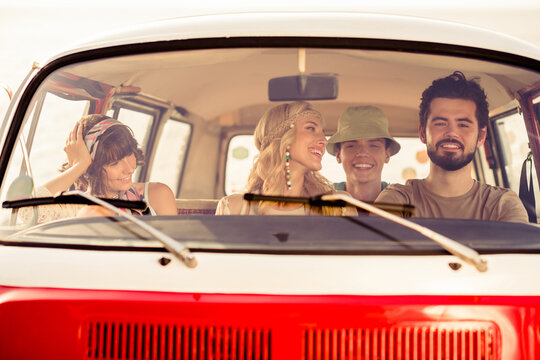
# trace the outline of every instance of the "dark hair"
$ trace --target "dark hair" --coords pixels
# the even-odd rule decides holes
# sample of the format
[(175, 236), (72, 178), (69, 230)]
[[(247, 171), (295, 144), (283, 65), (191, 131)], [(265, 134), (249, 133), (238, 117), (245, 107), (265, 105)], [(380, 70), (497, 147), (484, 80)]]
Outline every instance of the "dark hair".
[(419, 114), (421, 126), (424, 132), (429, 114), (431, 102), (436, 98), (466, 99), (471, 100), (476, 104), (476, 117), (478, 120), (478, 126), (479, 130), (486, 127), (488, 124), (489, 114), (487, 98), (484, 91), (474, 79), (467, 80), (464, 74), (459, 71), (455, 71), (454, 73), (446, 77), (435, 80), (432, 83), (422, 94)]
[[(93, 160), (86, 172), (75, 183), (76, 188), (86, 190), (90, 187), (94, 195), (102, 196), (106, 195), (106, 189), (103, 181), (104, 171), (103, 167), (132, 154), (136, 156), (137, 166), (144, 164), (144, 156), (142, 151), (139, 147), (131, 129), (125, 125), (115, 125), (107, 129), (100, 137), (99, 143)], [(90, 129), (100, 122), (112, 119), (107, 116), (99, 114), (93, 114), (82, 117), (79, 122), (82, 126), (82, 133), (85, 137)], [(68, 165), (64, 164), (61, 170), (66, 170)]]

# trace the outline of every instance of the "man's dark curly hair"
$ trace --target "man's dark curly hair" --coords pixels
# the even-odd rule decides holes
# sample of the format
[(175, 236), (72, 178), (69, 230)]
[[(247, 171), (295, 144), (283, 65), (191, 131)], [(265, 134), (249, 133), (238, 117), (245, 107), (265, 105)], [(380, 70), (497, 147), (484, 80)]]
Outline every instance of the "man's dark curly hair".
[(459, 71), (455, 71), (454, 73), (446, 77), (435, 80), (432, 83), (422, 94), (419, 114), (421, 126), (424, 132), (430, 110), (430, 105), (434, 98), (440, 98), (463, 99), (472, 100), (476, 105), (476, 117), (478, 121), (479, 130), (486, 127), (488, 124), (489, 114), (487, 97), (484, 91), (474, 79), (467, 80), (464, 74)]

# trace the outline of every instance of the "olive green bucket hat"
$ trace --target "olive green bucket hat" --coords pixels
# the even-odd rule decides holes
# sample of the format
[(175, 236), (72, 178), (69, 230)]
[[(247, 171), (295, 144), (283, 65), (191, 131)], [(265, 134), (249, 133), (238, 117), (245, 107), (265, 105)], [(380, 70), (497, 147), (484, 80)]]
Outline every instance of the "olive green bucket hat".
[(348, 107), (340, 117), (338, 121), (338, 125), (337, 132), (329, 138), (326, 148), (329, 153), (335, 156), (335, 150), (334, 145), (341, 142), (358, 140), (359, 139), (384, 138), (390, 141), (389, 147), (391, 156), (397, 153), (400, 149), (400, 144), (390, 136), (388, 129), (388, 120), (382, 110), (374, 106), (355, 106)]

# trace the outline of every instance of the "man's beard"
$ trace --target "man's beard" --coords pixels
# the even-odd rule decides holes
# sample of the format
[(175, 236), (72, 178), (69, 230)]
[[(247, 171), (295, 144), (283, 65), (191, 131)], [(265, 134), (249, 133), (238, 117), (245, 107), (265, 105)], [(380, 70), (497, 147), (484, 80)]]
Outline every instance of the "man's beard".
[[(476, 148), (469, 152), (466, 152), (462, 143), (456, 140), (452, 139), (446, 139), (438, 142), (435, 146), (429, 145), (427, 147), (427, 152), (430, 159), (434, 164), (447, 171), (455, 171), (460, 169), (464, 167), (470, 163), (474, 157), (475, 152)], [(449, 142), (454, 143), (459, 145), (463, 151), (462, 155), (455, 154), (457, 153), (448, 152), (441, 154), (437, 154), (437, 149), (440, 144)]]

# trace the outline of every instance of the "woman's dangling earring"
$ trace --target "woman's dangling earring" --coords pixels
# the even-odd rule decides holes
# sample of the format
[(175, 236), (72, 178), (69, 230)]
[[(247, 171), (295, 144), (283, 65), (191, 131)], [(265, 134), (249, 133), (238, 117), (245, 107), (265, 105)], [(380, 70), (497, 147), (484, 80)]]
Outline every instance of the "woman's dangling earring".
[(291, 182), (290, 163), (290, 146), (287, 146), (286, 149), (286, 161), (285, 165), (286, 175), (286, 182), (288, 190), (291, 190)]

